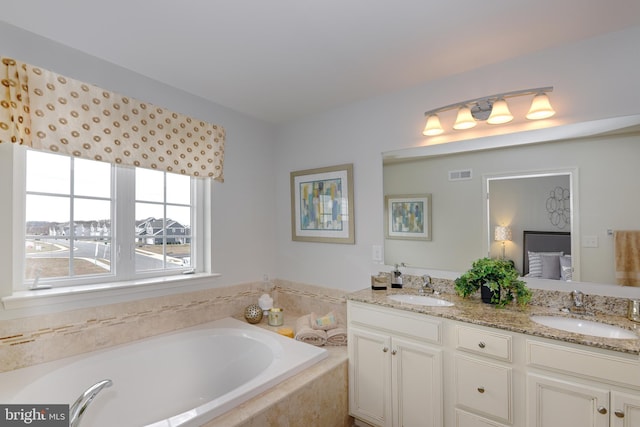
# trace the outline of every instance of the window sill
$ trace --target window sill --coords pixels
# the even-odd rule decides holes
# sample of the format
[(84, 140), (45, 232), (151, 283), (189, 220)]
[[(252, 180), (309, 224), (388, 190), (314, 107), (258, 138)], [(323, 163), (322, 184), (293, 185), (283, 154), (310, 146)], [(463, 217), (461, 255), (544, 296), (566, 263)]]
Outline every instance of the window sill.
[[(37, 290), (17, 291), (12, 294), (1, 299), (6, 314), (10, 311), (18, 311), (29, 310), (30, 315), (115, 303), (132, 300), (162, 296), (205, 289), (211, 287), (211, 280), (221, 275), (217, 273), (197, 273), (199, 274), (159, 277), (132, 281), (107, 283), (95, 285), (86, 285)], [(17, 313), (13, 313), (8, 317), (16, 317)]]

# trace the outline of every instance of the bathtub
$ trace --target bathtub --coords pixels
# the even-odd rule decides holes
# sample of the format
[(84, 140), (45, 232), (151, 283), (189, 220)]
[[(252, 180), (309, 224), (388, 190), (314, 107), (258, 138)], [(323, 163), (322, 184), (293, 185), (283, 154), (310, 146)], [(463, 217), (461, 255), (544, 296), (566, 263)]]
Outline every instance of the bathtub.
[(227, 318), (195, 327), (85, 354), (3, 373), (0, 373), (0, 404), (70, 404), (90, 386), (104, 379), (112, 379), (113, 385), (98, 394), (82, 417), (80, 425), (88, 427), (142, 427), (186, 427), (199, 426), (325, 358), (327, 354), (326, 350), (303, 343), (233, 318)]

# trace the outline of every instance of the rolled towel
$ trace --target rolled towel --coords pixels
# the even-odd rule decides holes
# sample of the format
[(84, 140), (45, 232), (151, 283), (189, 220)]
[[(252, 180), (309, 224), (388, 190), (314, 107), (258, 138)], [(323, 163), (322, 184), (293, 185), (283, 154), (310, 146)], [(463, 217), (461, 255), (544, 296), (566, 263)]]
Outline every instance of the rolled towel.
[(327, 340), (326, 344), (332, 346), (340, 346), (347, 345), (347, 328), (341, 324), (337, 324), (339, 325), (335, 328), (327, 331)]
[(327, 333), (322, 330), (317, 330), (313, 329), (310, 325), (310, 315), (305, 315), (297, 319), (296, 324), (296, 332), (295, 339), (303, 342), (317, 346), (323, 346), (327, 341)]
[(314, 329), (319, 330), (323, 330), (327, 331), (336, 328), (338, 325), (338, 319), (336, 315), (332, 311), (321, 317), (314, 312), (310, 313), (310, 326)]

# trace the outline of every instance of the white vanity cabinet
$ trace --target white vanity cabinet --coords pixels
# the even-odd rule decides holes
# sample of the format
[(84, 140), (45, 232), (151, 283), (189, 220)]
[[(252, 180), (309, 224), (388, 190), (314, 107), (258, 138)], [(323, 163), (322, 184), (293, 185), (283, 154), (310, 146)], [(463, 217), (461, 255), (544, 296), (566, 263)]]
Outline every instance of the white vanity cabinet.
[(607, 388), (602, 385), (587, 384), (576, 381), (557, 380), (549, 377), (531, 374), (527, 377), (529, 401), (529, 425), (537, 427), (571, 426), (598, 427), (633, 427), (640, 426), (640, 396)]
[(611, 421), (611, 427), (631, 427), (640, 426), (640, 391), (633, 394), (625, 392), (613, 391), (611, 394), (611, 405), (610, 405), (612, 413), (610, 417)]
[(455, 320), (350, 300), (348, 304), (349, 402), (351, 416), (375, 426), (432, 427), (640, 427), (640, 357), (636, 354), (610, 350)]
[(455, 346), (454, 361), (454, 383), (456, 415), (456, 427), (491, 426), (501, 426), (513, 423), (513, 379), (512, 354), (513, 340), (511, 335), (483, 328), (464, 325), (456, 323), (453, 329)]
[(583, 349), (576, 346), (562, 345), (528, 338), (527, 345), (527, 363), (529, 367), (527, 374), (527, 418), (528, 426), (535, 427), (575, 426), (594, 427), (631, 427), (640, 426), (640, 364), (637, 357), (625, 357), (612, 352)]
[(561, 381), (549, 377), (530, 374), (527, 376), (528, 410), (529, 425), (539, 427), (569, 426), (594, 427), (609, 427), (609, 395), (608, 390), (596, 386), (583, 384), (573, 381)]
[(423, 315), (397, 310), (365, 305), (348, 301), (349, 405), (351, 415), (372, 425), (388, 427), (397, 426), (439, 427), (443, 425), (442, 410), (442, 350), (437, 346), (441, 341), (441, 322)]

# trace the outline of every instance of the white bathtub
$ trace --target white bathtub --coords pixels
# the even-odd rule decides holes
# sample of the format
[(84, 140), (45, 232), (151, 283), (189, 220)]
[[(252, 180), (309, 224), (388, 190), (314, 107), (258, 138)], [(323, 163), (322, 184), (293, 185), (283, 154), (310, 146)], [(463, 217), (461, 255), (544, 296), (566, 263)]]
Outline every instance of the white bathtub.
[(112, 379), (112, 387), (103, 389), (89, 406), (83, 417), (80, 425), (86, 427), (138, 427), (142, 426), (165, 427), (173, 426), (189, 427), (201, 425), (323, 359), (327, 356), (326, 350), (308, 345), (232, 318), (226, 318), (196, 327), (98, 351), (0, 374), (0, 403), (33, 404), (73, 403), (84, 390), (103, 379)]

